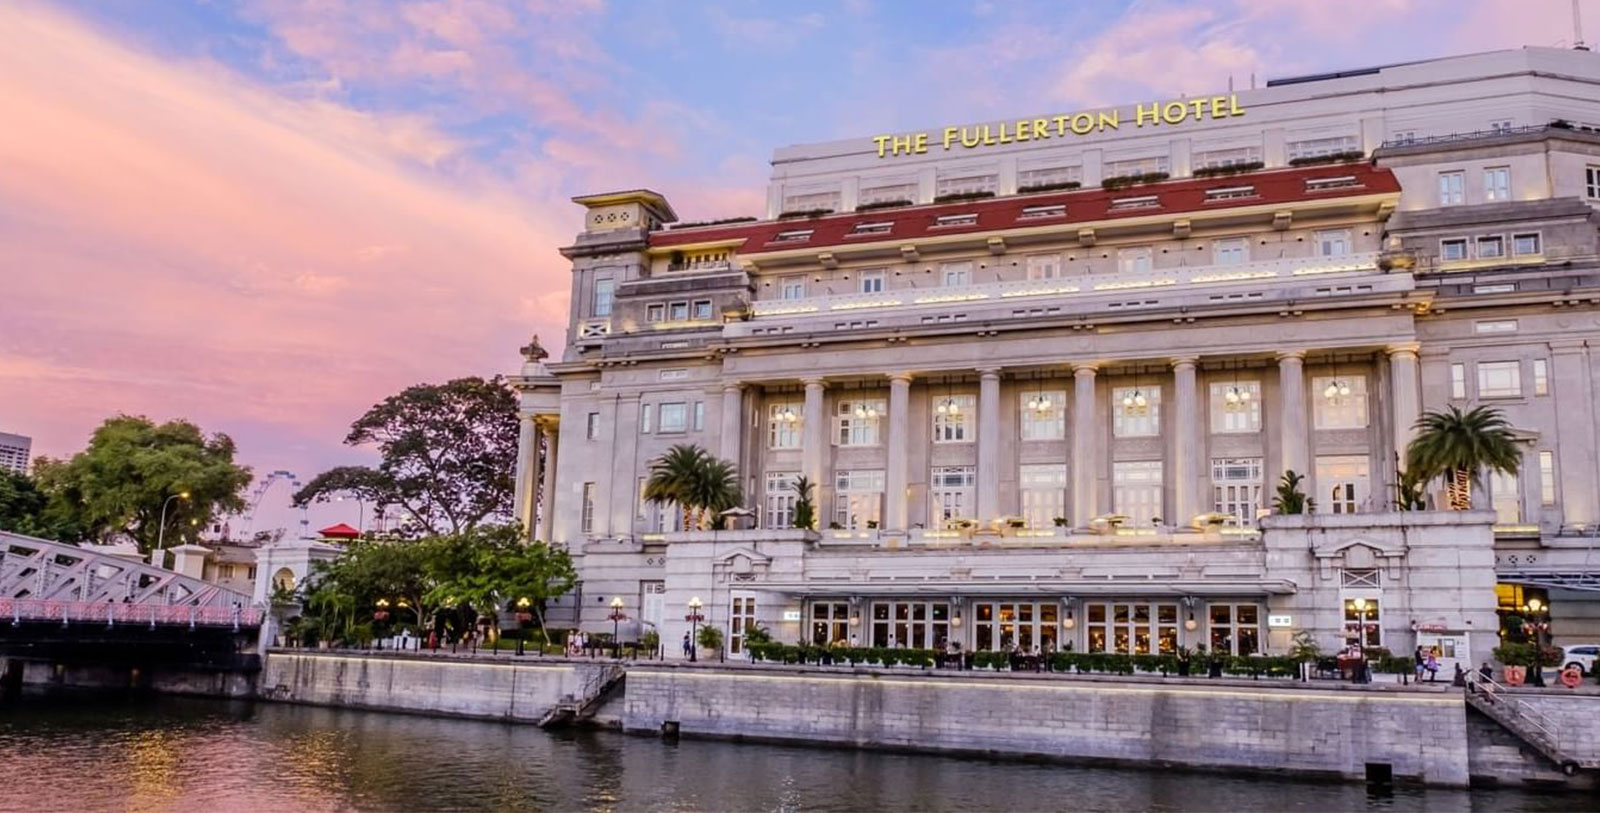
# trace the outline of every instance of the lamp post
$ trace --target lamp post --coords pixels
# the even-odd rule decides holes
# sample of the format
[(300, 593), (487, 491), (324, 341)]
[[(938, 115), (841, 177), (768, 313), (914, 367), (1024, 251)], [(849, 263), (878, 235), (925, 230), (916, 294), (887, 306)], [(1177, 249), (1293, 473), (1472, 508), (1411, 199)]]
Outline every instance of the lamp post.
[(157, 549), (160, 550), (164, 549), (164, 542), (165, 520), (168, 507), (173, 500), (182, 499), (187, 501), (190, 497), (190, 491), (182, 491), (168, 497), (163, 503), (158, 530), (158, 542)]
[(684, 619), (691, 622), (690, 661), (697, 662), (698, 634), (698, 624), (704, 620), (701, 610), (704, 606), (702, 600), (697, 596), (693, 596), (688, 603), (689, 612)]
[(1358, 615), (1358, 643), (1359, 663), (1355, 682), (1362, 683), (1368, 682), (1368, 666), (1365, 652), (1366, 622), (1368, 603), (1364, 597), (1357, 597), (1351, 602)]
[(1532, 674), (1530, 678), (1530, 685), (1541, 687), (1545, 685), (1543, 677), (1543, 632), (1548, 626), (1548, 622), (1541, 617), (1549, 608), (1538, 598), (1529, 598), (1526, 603), (1528, 618), (1527, 626), (1531, 628), (1534, 650), (1533, 664), (1529, 667)]
[(620, 636), (619, 629), (621, 620), (626, 620), (626, 615), (622, 612), (624, 605), (623, 599), (619, 596), (613, 598), (610, 604), (611, 612), (608, 618), (613, 621), (613, 653), (614, 657), (620, 658)]

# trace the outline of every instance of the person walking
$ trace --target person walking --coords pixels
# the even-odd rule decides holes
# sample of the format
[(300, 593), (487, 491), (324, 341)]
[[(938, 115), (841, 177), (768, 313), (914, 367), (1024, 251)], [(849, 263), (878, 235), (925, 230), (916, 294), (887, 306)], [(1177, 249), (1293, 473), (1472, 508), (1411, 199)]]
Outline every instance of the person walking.
[(693, 645), (690, 632), (686, 631), (683, 636), (682, 643), (682, 650), (684, 658), (691, 658), (693, 653)]

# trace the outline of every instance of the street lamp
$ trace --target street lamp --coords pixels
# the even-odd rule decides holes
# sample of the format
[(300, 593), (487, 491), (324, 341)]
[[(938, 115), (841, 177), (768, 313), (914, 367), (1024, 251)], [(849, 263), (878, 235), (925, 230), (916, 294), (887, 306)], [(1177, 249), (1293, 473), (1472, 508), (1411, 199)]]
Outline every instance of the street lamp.
[(1366, 682), (1369, 667), (1367, 663), (1365, 652), (1366, 622), (1368, 603), (1364, 597), (1358, 597), (1352, 600), (1351, 604), (1358, 614), (1358, 642), (1359, 664), (1356, 682)]
[(613, 647), (614, 657), (620, 657), (620, 639), (619, 626), (621, 620), (626, 620), (626, 615), (622, 612), (624, 605), (623, 599), (619, 596), (613, 598), (610, 603), (610, 607), (612, 611), (608, 618), (613, 621), (614, 626), (613, 635)]
[(190, 497), (190, 491), (182, 491), (168, 497), (163, 503), (158, 531), (158, 550), (164, 549), (164, 541), (165, 519), (168, 507), (173, 500), (179, 499), (188, 500)]
[(698, 624), (704, 620), (701, 610), (704, 605), (702, 601), (698, 596), (693, 596), (689, 601), (687, 605), (690, 611), (685, 617), (685, 621), (690, 621), (692, 626), (691, 632), (690, 661), (697, 662), (698, 632)]

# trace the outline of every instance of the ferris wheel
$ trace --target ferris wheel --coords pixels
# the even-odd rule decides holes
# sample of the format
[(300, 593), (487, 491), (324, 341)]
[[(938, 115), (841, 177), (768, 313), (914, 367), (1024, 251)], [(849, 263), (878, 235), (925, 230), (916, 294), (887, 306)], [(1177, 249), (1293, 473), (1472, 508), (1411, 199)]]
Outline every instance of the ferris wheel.
[[(299, 489), (302, 484), (295, 474), (287, 470), (274, 470), (261, 480), (252, 492), (250, 505), (247, 513), (244, 518), (247, 534), (254, 534), (255, 513), (270, 490), (278, 483), (287, 483), (291, 489)], [(303, 528), (307, 525), (306, 509), (302, 507), (301, 511), (302, 515), (301, 524)]]

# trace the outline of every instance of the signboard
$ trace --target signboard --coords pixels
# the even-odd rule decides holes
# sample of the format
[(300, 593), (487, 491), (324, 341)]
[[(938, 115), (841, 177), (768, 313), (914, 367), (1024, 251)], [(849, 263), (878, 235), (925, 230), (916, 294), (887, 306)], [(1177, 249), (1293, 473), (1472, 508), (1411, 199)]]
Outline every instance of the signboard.
[(783, 610), (782, 620), (785, 622), (798, 622), (802, 619), (801, 611), (797, 610)]
[(1268, 624), (1269, 628), (1287, 628), (1292, 626), (1292, 615), (1268, 615)]
[[(873, 136), (872, 140), (879, 158), (929, 153), (930, 143), (946, 152), (958, 147), (968, 149), (1055, 138), (1063, 138), (1120, 129), (1125, 122), (1119, 109), (1113, 109), (1002, 122), (996, 125), (947, 126), (937, 133), (930, 131)], [(1235, 94), (1135, 105), (1131, 125), (1136, 128), (1181, 124), (1187, 121), (1218, 120), (1246, 114)]]

